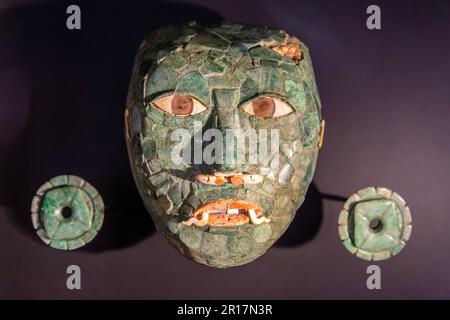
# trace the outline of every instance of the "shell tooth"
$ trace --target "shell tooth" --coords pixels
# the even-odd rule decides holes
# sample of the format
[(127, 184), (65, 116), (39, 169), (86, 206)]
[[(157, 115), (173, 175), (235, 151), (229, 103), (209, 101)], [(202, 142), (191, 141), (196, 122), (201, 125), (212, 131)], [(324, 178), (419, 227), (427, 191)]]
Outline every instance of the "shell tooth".
[(208, 212), (204, 212), (202, 213), (202, 217), (200, 220), (195, 217), (190, 218), (189, 220), (181, 222), (185, 225), (188, 226), (189, 226), (193, 224), (199, 227), (207, 226), (209, 218), (209, 214)]
[(201, 218), (202, 226), (204, 226), (208, 224), (209, 217), (209, 213), (207, 212), (203, 212), (202, 215), (202, 220)]
[(258, 225), (265, 222), (266, 223), (270, 222), (270, 219), (269, 219), (265, 217), (258, 218), (254, 209), (249, 209), (248, 214), (249, 212), (249, 217), (252, 224), (254, 224)]
[(228, 209), (227, 212), (227, 214), (239, 214), (239, 209)]

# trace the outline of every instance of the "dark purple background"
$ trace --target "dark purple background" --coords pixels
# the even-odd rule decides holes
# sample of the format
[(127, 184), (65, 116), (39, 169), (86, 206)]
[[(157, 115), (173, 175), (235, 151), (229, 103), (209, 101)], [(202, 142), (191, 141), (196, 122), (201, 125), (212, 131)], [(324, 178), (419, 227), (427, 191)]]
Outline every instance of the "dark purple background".
[[(173, 2), (127, 1), (37, 1), (0, 2), (0, 298), (235, 298), (239, 299), (282, 298), (450, 298), (449, 166), (450, 106), (450, 3), (446, 1), (206, 1)], [(325, 143), (320, 155), (314, 183), (302, 208), (285, 236), (259, 260), (241, 267), (219, 270), (198, 265), (181, 256), (155, 232), (150, 218), (144, 209), (131, 178), (123, 135), (123, 109), (134, 55), (143, 36), (158, 25), (193, 20), (217, 20), (221, 16), (228, 20), (276, 26), (297, 35), (310, 47), (327, 124)], [(370, 264), (349, 254), (339, 242), (337, 223), (341, 200), (360, 188), (374, 185), (385, 186), (396, 191), (406, 199), (413, 214), (413, 232), (409, 245), (397, 256), (380, 264), (382, 271), (382, 291), (369, 291), (366, 287), (366, 267)], [(34, 193), (43, 182), (57, 175), (68, 173), (82, 176), (100, 190), (107, 207), (104, 227), (92, 243), (77, 251), (62, 252), (46, 247), (34, 233), (30, 220), (29, 206)], [(82, 31), (68, 31), (65, 26), (67, 4), (79, 4), (82, 11)], [(82, 269), (82, 291), (66, 290), (66, 267), (77, 263)], [(368, 4), (379, 4), (382, 10), (382, 30), (370, 31), (365, 27)]]

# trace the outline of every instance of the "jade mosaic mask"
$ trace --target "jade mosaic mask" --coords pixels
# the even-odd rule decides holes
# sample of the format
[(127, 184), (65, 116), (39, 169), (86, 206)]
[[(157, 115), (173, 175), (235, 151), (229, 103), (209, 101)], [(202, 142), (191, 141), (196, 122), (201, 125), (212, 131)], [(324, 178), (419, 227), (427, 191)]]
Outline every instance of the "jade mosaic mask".
[(137, 54), (129, 89), (125, 114), (125, 132), (132, 171), (142, 199), (159, 232), (186, 257), (203, 264), (221, 268), (245, 264), (264, 254), (286, 230), (302, 202), (313, 175), (323, 130), (319, 98), (308, 49), (297, 38), (282, 31), (265, 27), (254, 27), (228, 23), (212, 26), (202, 26), (192, 23), (181, 27), (168, 27), (157, 30), (144, 39)]

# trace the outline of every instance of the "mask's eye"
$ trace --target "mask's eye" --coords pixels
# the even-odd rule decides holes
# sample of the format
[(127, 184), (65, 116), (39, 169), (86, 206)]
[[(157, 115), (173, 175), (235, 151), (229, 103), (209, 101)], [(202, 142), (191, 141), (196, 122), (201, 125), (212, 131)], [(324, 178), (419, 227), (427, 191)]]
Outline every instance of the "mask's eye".
[(278, 99), (267, 97), (261, 97), (247, 103), (243, 107), (243, 111), (251, 115), (252, 115), (264, 118), (275, 118), (286, 115), (294, 111), (289, 105), (282, 101)]
[(172, 115), (183, 116), (195, 115), (206, 110), (208, 108), (196, 99), (188, 95), (179, 95), (175, 94), (169, 96), (163, 97), (153, 102), (154, 106), (163, 111)]

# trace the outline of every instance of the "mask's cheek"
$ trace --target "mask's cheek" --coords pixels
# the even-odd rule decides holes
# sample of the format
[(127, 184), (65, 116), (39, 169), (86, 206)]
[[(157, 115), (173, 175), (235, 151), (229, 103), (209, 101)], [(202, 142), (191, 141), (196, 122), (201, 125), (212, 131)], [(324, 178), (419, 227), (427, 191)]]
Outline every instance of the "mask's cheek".
[(274, 217), (273, 222), (275, 226), (275, 234), (278, 232), (284, 232), (294, 217), (297, 210), (304, 200), (307, 189), (312, 179), (317, 153), (317, 148), (314, 144), (315, 138), (315, 134), (309, 120), (304, 124), (304, 114), (297, 113), (286, 117), (282, 119), (283, 123), (279, 123), (278, 127), (280, 131), (280, 140), (279, 167), (275, 176), (277, 187), (271, 218)]
[(192, 165), (197, 163), (194, 154), (202, 154), (201, 150), (198, 152), (194, 149), (202, 147), (202, 133), (209, 124), (208, 121), (211, 115), (211, 111), (205, 111), (200, 114), (184, 117), (169, 115), (153, 108), (147, 108), (147, 115), (144, 120), (143, 129), (143, 137), (148, 147), (144, 149), (148, 151), (143, 153), (145, 161), (150, 161), (155, 159), (159, 160), (164, 169), (179, 171), (188, 170)]
[(271, 222), (270, 223), (272, 230), (272, 237), (275, 241), (285, 232), (295, 215), (298, 208), (297, 201), (293, 201), (289, 194), (284, 196), (278, 196), (274, 203), (273, 209), (270, 215)]
[(160, 215), (167, 217), (178, 214), (191, 214), (185, 209), (190, 207), (186, 204), (186, 200), (192, 195), (197, 184), (193, 181), (193, 177), (202, 171), (202, 167), (198, 165), (193, 165), (195, 150), (194, 145), (195, 132), (201, 132), (204, 122), (197, 118), (195, 123), (191, 129), (186, 119), (166, 116), (176, 123), (169, 123), (164, 116), (159, 122), (159, 118), (151, 117), (145, 118), (145, 123), (143, 127), (143, 133), (140, 139), (142, 140), (142, 168), (146, 175), (141, 175), (145, 189), (150, 191), (154, 205), (151, 210), (156, 211)]
[[(279, 187), (276, 193), (272, 211), (270, 216), (273, 227), (273, 237), (277, 239), (279, 237), (284, 233), (296, 215), (298, 209), (304, 200), (305, 194), (307, 188), (304, 188), (306, 174), (302, 166), (292, 167), (291, 177), (288, 180), (287, 184)], [(289, 163), (287, 164), (290, 166), (293, 164)], [(299, 153), (299, 158), (302, 156)]]

